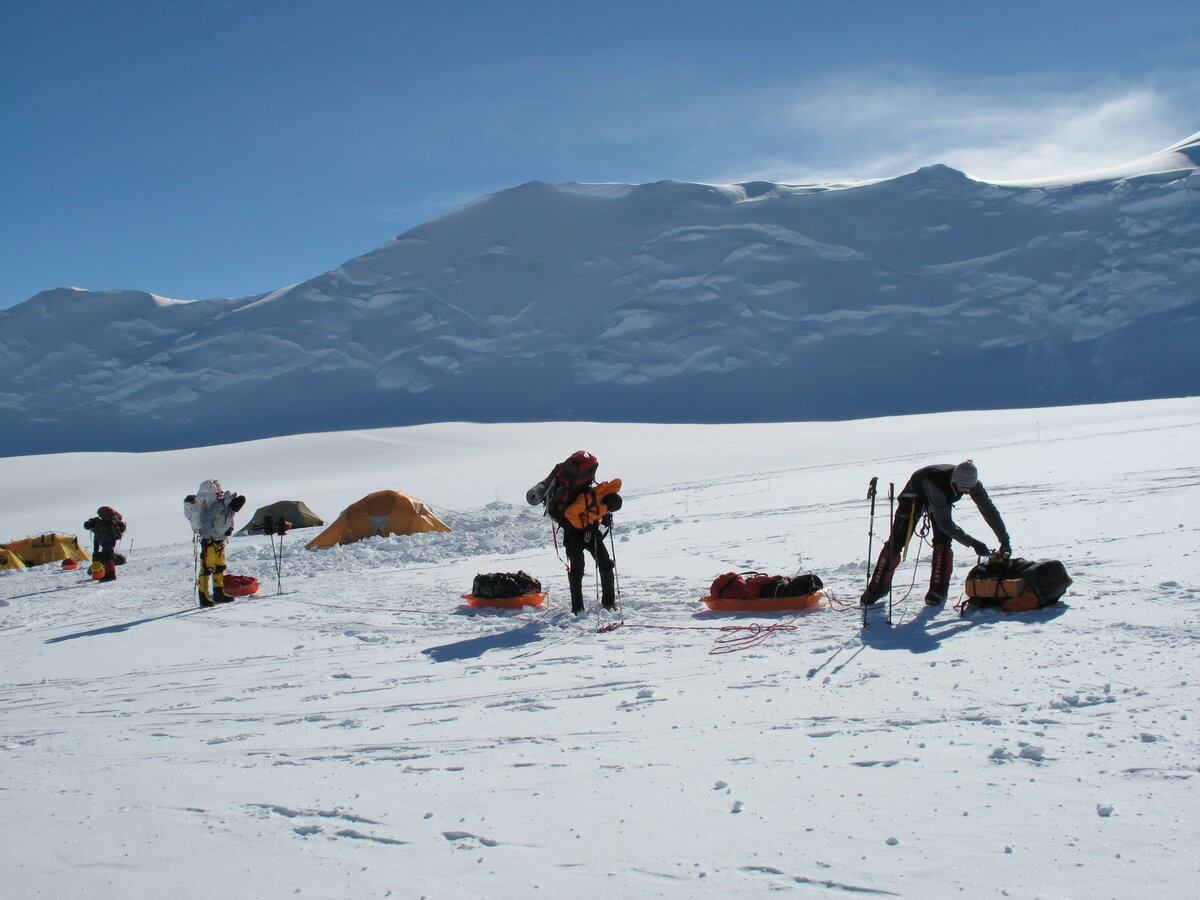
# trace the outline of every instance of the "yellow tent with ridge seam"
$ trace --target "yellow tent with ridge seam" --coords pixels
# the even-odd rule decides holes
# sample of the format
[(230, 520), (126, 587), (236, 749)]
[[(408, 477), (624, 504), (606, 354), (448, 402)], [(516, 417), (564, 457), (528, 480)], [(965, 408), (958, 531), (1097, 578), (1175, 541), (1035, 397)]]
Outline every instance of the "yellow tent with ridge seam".
[(450, 528), (438, 519), (422, 501), (400, 492), (386, 490), (371, 493), (350, 506), (324, 531), (306, 545), (307, 549), (327, 548), (336, 545), (353, 543), (367, 537), (432, 532), (451, 532)]
[(48, 533), (7, 543), (7, 548), (18, 556), (28, 566), (36, 566), (67, 559), (73, 559), (79, 561), (89, 561), (91, 557), (80, 545), (76, 536), (56, 533)]

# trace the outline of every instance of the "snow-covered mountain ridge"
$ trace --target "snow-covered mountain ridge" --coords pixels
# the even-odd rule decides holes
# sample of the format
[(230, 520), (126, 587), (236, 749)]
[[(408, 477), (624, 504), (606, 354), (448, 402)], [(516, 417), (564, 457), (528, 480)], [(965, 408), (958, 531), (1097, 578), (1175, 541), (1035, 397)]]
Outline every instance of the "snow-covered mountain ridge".
[(940, 164), (889, 180), (850, 185), (792, 186), (769, 183), (598, 185), (533, 182), (479, 199), (412, 230), (333, 271), (261, 296), (177, 302), (138, 291), (49, 290), (0, 315), (0, 407), (22, 426), (8, 429), (0, 448), (5, 455), (84, 449), (141, 450), (215, 443), (292, 433), (455, 420), (771, 421), (854, 418), (896, 413), (1095, 402), (1200, 394), (1200, 370), (1191, 357), (1200, 335), (1200, 138), (1199, 134), (1143, 161), (1088, 176), (1009, 185), (984, 183)]

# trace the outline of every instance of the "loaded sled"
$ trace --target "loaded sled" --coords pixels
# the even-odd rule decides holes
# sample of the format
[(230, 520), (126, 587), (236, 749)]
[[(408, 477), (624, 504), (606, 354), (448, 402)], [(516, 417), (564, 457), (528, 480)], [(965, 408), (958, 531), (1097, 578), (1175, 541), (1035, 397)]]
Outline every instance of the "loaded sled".
[(542, 590), (540, 582), (523, 571), (512, 573), (493, 573), (479, 574), (474, 578), (471, 592), (460, 596), (471, 606), (479, 608), (520, 608), (526, 606), (539, 606), (547, 596), (547, 592)]
[(755, 572), (731, 573), (718, 576), (711, 585), (709, 596), (700, 598), (711, 610), (729, 612), (768, 612), (792, 610), (802, 610), (821, 606), (824, 598), (823, 584), (820, 578), (813, 574), (801, 575), (793, 578), (780, 575), (773, 576)]
[(965, 585), (966, 599), (960, 606), (960, 614), (964, 615), (971, 610), (993, 608), (1008, 613), (1024, 612), (1043, 608), (1057, 603), (1072, 583), (1063, 564), (1057, 560), (1032, 561), (1020, 558), (992, 559), (974, 566), (967, 575)]

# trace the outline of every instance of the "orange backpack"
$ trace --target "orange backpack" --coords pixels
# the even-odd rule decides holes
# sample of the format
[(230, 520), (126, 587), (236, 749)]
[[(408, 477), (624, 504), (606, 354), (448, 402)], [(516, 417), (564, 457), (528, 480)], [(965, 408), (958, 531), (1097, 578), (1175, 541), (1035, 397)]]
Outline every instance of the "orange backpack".
[[(563, 517), (567, 523), (576, 528), (582, 529), (598, 523), (610, 510), (609, 498), (621, 489), (622, 482), (619, 478), (597, 484), (593, 487), (583, 489), (565, 511)], [(613, 502), (613, 509), (618, 505)]]

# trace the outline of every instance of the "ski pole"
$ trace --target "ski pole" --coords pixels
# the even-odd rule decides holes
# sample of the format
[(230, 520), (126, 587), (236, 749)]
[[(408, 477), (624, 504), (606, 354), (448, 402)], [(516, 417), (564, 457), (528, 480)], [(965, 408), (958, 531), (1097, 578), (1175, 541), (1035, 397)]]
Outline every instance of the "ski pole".
[(287, 529), (281, 530), (279, 538), (278, 555), (276, 560), (277, 580), (277, 595), (282, 595), (281, 570), (282, 564), (284, 536)]
[[(282, 593), (281, 585), (280, 562), (280, 553), (276, 551), (275, 535), (275, 531), (270, 531), (269, 535), (272, 551), (272, 560), (277, 573), (277, 593)], [(282, 535), (280, 538), (280, 551), (282, 546)]]
[[(872, 562), (874, 520), (875, 522), (875, 508), (878, 476), (872, 476), (869, 483), (867, 498), (870, 502), (870, 513), (867, 562), (866, 566), (867, 584), (869, 588)], [(864, 603), (862, 613), (862, 626), (865, 627), (867, 623), (867, 615), (866, 606)]]
[(199, 532), (193, 531), (193, 550), (194, 572), (193, 582), (191, 596), (191, 600), (195, 602), (199, 588), (199, 555), (198, 550)]
[(621, 592), (619, 584), (619, 572), (617, 566), (617, 562), (615, 546), (614, 523), (609, 515), (608, 535), (611, 549), (611, 556), (613, 567), (614, 587), (618, 603), (621, 596)]
[[(891, 534), (891, 530), (894, 526), (894, 483), (889, 483), (889, 535)], [(893, 593), (889, 588), (888, 611), (887, 624), (893, 624), (892, 615), (892, 603)]]

